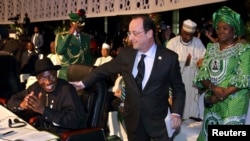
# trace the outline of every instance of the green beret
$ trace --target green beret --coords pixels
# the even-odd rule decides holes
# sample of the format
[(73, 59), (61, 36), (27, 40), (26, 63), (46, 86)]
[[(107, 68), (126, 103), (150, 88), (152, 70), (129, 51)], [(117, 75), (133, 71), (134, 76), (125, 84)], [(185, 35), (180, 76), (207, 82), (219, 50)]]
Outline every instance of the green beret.
[(216, 30), (217, 28), (217, 26), (219, 22), (224, 22), (228, 24), (234, 28), (236, 32), (236, 35), (239, 36), (244, 35), (244, 25), (242, 20), (240, 14), (239, 14), (226, 6), (224, 6), (218, 10), (214, 13), (213, 14), (213, 25)]
[(77, 22), (79, 19), (79, 15), (76, 13), (70, 13), (69, 16), (71, 21), (73, 22)]
[(83, 9), (79, 9), (77, 13), (71, 13), (68, 15), (70, 18), (71, 22), (75, 22), (79, 24), (84, 25), (85, 23), (85, 17), (86, 19), (85, 10)]

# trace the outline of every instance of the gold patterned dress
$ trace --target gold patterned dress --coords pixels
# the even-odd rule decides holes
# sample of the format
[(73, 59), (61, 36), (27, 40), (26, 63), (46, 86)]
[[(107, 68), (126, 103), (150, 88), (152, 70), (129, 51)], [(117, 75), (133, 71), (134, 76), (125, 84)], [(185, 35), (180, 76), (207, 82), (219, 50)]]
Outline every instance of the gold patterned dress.
[[(204, 60), (202, 66), (195, 79), (194, 84), (199, 87), (203, 87), (201, 83), (202, 80), (210, 80), (214, 85), (226, 88), (230, 86), (234, 86), (240, 89), (235, 93), (230, 95), (223, 101), (219, 102), (215, 104), (210, 108), (205, 108), (203, 125), (197, 141), (203, 141), (207, 140), (208, 132), (207, 134), (208, 125), (241, 125), (245, 124), (247, 114), (249, 99), (249, 95), (250, 91), (249, 87), (250, 69), (250, 45), (248, 44), (237, 43), (232, 47), (220, 51), (219, 43), (210, 43), (208, 45)], [(211, 95), (208, 90), (205, 95)]]

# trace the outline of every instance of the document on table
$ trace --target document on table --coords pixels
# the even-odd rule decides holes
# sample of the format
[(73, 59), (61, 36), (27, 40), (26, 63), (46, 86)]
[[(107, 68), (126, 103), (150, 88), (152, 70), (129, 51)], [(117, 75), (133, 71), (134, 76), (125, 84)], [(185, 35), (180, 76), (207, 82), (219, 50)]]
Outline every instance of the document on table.
[(46, 131), (40, 131), (34, 128), (34, 127), (27, 123), (24, 127), (16, 128), (10, 128), (9, 125), (9, 120), (15, 121), (14, 120), (14, 119), (18, 119), (21, 121), (26, 123), (26, 122), (10, 111), (5, 107), (1, 105), (0, 106), (0, 114), (1, 112), (0, 121), (0, 141), (12, 141), (16, 140), (31, 141), (55, 141), (59, 139), (59, 137), (53, 134)]
[[(0, 136), (0, 140), (17, 140), (32, 141), (36, 140), (37, 141), (55, 141), (60, 138), (59, 137), (53, 134), (46, 131), (41, 131), (35, 130), (24, 128), (14, 128), (10, 129), (7, 129), (12, 131), (14, 131), (10, 133), (5, 135)], [(4, 130), (0, 130), (0, 133), (5, 133), (5, 131)]]
[(174, 132), (175, 132), (175, 129), (172, 128), (172, 122), (170, 109), (168, 107), (168, 113), (165, 119), (165, 122), (168, 134), (169, 137), (172, 137)]

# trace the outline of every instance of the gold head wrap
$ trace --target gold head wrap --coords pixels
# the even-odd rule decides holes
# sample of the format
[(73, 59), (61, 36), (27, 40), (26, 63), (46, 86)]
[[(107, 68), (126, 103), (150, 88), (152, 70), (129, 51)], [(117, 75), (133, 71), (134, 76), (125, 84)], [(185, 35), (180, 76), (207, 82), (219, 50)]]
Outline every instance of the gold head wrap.
[(239, 36), (244, 35), (244, 25), (242, 20), (240, 14), (239, 14), (231, 9), (225, 6), (224, 6), (218, 10), (214, 13), (213, 14), (213, 26), (216, 30), (217, 28), (218, 23), (222, 21), (223, 22), (227, 23), (228, 24), (234, 28), (236, 32), (236, 35)]

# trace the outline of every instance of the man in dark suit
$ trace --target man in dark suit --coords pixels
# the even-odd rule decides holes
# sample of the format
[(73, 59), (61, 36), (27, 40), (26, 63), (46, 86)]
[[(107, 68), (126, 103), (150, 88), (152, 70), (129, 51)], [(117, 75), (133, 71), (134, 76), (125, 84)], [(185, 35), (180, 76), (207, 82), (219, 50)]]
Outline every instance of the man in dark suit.
[(38, 58), (38, 54), (34, 51), (34, 44), (31, 42), (27, 42), (26, 45), (26, 50), (22, 53), (21, 62), (21, 73), (25, 73), (29, 74), (35, 71), (35, 63)]
[[(185, 95), (185, 89), (182, 81), (178, 59), (178, 57), (176, 53), (156, 44), (155, 40), (156, 34), (156, 28), (153, 20), (147, 15), (140, 15), (133, 17), (129, 25), (129, 30), (128, 35), (133, 47), (128, 47), (122, 48), (116, 58), (105, 64), (97, 68), (80, 82), (69, 82), (72, 84), (78, 89), (88, 87), (92, 84), (108, 76), (118, 73), (122, 74), (125, 84), (126, 95), (124, 103), (124, 116), (127, 133), (129, 141), (148, 141), (152, 140), (157, 141), (172, 141), (173, 137), (169, 136), (166, 127), (164, 120), (167, 116), (170, 105), (168, 102), (169, 94), (169, 89), (171, 86), (173, 93), (173, 104), (171, 107), (172, 128), (176, 129), (180, 127), (181, 123), (181, 119), (184, 107)], [(144, 60), (145, 66), (145, 74), (142, 83), (142, 88), (138, 87), (135, 79), (138, 72), (137, 67), (139, 61), (141, 57), (141, 54), (147, 55)]]
[(3, 48), (2, 50), (5, 51), (10, 52), (10, 54), (14, 55), (18, 64), (19, 64), (21, 60), (21, 56), (23, 51), (22, 44), (20, 41), (20, 40), (15, 39), (7, 37), (7, 38), (4, 39)]
[(43, 49), (42, 48), (44, 44), (44, 40), (43, 36), (40, 32), (38, 27), (36, 25), (34, 28), (34, 34), (32, 36), (31, 40), (35, 46), (35, 52), (39, 54), (43, 53)]
[(23, 19), (23, 23), (24, 35), (29, 36), (30, 36), (30, 31), (29, 33), (30, 27), (30, 18), (28, 17), (28, 13), (25, 13), (25, 17)]

